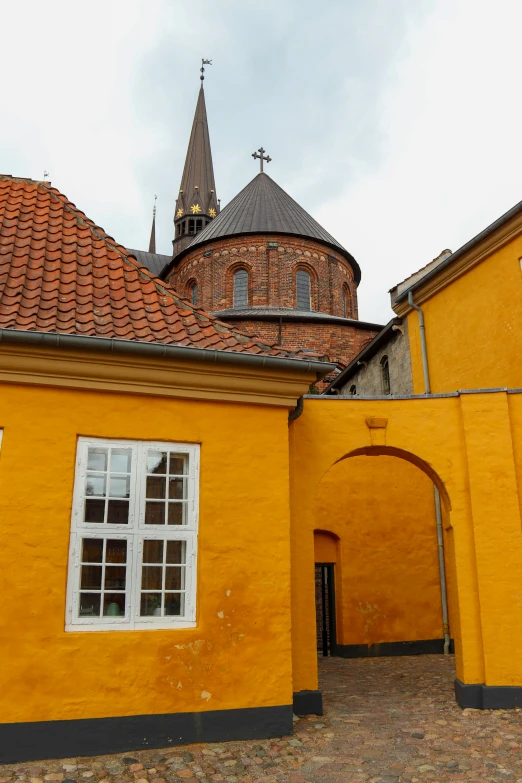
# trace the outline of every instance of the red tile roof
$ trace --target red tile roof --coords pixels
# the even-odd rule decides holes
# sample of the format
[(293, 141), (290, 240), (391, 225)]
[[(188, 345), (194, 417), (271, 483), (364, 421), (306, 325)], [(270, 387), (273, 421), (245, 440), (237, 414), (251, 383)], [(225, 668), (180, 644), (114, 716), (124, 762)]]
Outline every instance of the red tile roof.
[(185, 346), (197, 348), (288, 357), (296, 355), (259, 342), (194, 306), (162, 281), (156, 278), (129, 253), (49, 183), (0, 175), (0, 328), (110, 338)]

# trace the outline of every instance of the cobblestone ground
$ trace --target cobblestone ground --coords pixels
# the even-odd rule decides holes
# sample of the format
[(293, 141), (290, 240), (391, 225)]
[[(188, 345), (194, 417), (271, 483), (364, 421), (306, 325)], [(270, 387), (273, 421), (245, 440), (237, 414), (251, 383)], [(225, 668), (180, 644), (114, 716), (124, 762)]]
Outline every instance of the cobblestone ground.
[(522, 783), (522, 711), (461, 711), (453, 700), (454, 659), (441, 656), (414, 657), (347, 660), (334, 658), (320, 660), (321, 680), (326, 709), (323, 717), (310, 716), (295, 721), (295, 736), (276, 740), (201, 745), (99, 757), (76, 758), (0, 766), (0, 783), (13, 783), (17, 780), (34, 783), (178, 783), (182, 780), (254, 783), (421, 783), (429, 781), (510, 781)]

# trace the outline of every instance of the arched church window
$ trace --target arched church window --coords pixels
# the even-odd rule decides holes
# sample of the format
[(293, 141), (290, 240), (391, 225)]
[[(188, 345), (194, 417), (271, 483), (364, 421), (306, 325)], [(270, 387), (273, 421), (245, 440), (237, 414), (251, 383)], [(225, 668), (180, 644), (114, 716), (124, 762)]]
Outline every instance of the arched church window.
[(303, 270), (298, 270), (296, 274), (296, 308), (302, 310), (311, 310), (311, 281), (309, 273)]
[(352, 396), (356, 396), (357, 392), (356, 387), (356, 385), (354, 384), (350, 386), (349, 393)]
[(233, 278), (233, 308), (248, 307), (248, 273), (246, 269), (239, 269), (235, 271)]
[(189, 299), (193, 305), (197, 305), (198, 295), (198, 287), (196, 281), (191, 281), (188, 286)]
[(381, 368), (381, 372), (382, 388), (383, 394), (387, 395), (391, 393), (390, 380), (389, 365), (389, 361), (386, 355), (382, 357), (380, 362)]
[(343, 288), (342, 297), (343, 313), (343, 317), (347, 318), (351, 317), (351, 294), (348, 285), (344, 283)]

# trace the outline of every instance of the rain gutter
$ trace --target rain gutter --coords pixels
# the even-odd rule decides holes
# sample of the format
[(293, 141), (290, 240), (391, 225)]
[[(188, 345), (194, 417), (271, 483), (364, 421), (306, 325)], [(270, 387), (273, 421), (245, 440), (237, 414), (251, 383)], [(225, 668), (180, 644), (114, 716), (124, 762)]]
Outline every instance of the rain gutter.
[(147, 342), (88, 336), (30, 331), (0, 328), (0, 342), (29, 346), (86, 350), (97, 350), (103, 352), (158, 358), (167, 358), (185, 361), (194, 361), (233, 365), (241, 365), (245, 367), (302, 372), (315, 372), (320, 378), (337, 368), (336, 364), (323, 362), (227, 351)]

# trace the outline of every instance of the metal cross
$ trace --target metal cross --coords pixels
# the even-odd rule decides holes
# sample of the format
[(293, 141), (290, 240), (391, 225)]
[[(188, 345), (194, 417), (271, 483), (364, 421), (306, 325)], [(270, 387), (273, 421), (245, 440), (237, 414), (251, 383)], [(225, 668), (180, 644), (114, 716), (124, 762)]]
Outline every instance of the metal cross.
[(200, 70), (201, 74), (200, 79), (202, 83), (204, 80), (204, 74), (205, 70), (204, 66), (207, 65), (211, 65), (212, 63), (213, 62), (209, 59), (203, 59), (202, 57), (202, 66)]
[(265, 160), (268, 164), (272, 160), (268, 155), (266, 156), (264, 155), (265, 151), (262, 147), (259, 150), (253, 153), (252, 156), (255, 159), (259, 159), (260, 161), (260, 172), (263, 172), (263, 163)]

